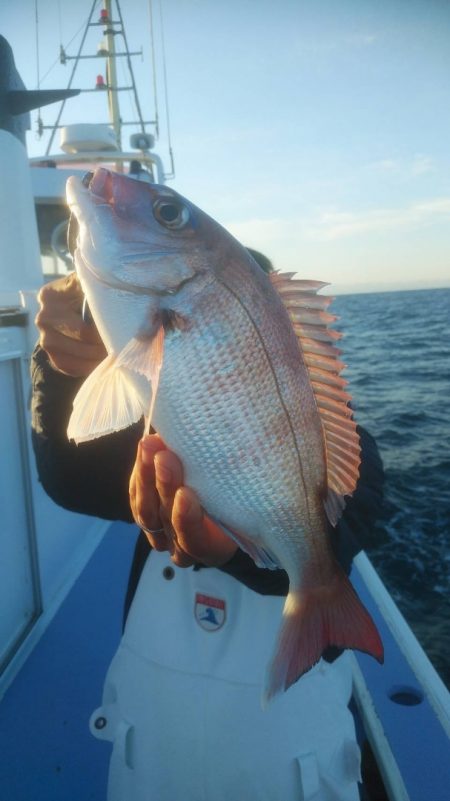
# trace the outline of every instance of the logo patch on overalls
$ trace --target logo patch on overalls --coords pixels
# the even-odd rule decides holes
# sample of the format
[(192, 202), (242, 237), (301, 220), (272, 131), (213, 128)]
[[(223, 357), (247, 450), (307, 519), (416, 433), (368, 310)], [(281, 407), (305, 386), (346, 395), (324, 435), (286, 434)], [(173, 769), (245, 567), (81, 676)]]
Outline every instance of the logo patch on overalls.
[(226, 604), (224, 600), (205, 595), (200, 593), (196, 593), (195, 600), (195, 617), (199, 625), (207, 631), (211, 632), (220, 629), (224, 624), (226, 617)]

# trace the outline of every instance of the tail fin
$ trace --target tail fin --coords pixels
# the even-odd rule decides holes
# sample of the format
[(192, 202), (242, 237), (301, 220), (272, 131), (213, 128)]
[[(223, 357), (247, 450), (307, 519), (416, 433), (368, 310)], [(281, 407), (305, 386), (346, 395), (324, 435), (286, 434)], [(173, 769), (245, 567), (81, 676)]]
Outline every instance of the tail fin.
[(344, 572), (338, 568), (330, 584), (312, 589), (290, 592), (286, 600), (277, 651), (269, 667), (263, 701), (268, 702), (276, 693), (287, 689), (314, 665), (321, 657), (325, 649), (331, 645), (363, 651), (373, 656), (382, 664), (384, 657), (383, 645), (377, 629), (370, 615), (361, 602)]

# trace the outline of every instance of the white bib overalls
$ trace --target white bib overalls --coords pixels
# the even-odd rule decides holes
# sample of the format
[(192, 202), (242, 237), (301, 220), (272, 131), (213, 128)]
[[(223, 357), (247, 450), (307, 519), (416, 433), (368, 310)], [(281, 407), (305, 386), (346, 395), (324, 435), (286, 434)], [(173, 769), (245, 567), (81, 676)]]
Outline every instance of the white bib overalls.
[(261, 701), (264, 672), (276, 642), (284, 599), (260, 595), (217, 569), (181, 569), (173, 566), (167, 554), (152, 552), (143, 570), (121, 643), (107, 673), (102, 706), (91, 715), (91, 731), (99, 738), (113, 741), (107, 801), (295, 801), (358, 801), (359, 755), (353, 719), (347, 706), (351, 693), (351, 666), (345, 654), (331, 665), (321, 662), (284, 694), (275, 698), (263, 712)]

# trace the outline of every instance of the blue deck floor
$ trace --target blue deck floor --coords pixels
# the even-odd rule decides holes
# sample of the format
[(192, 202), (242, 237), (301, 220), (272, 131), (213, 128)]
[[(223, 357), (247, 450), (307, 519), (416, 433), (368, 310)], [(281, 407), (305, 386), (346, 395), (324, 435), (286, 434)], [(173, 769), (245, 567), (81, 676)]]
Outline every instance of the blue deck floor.
[(0, 801), (104, 801), (110, 749), (109, 744), (96, 740), (87, 729), (91, 713), (100, 704), (104, 676), (121, 634), (122, 608), (137, 529), (121, 523), (112, 525), (43, 636), (8, 690), (0, 705)]
[[(123, 601), (137, 530), (129, 525), (117, 523), (111, 527), (39, 642), (1, 701), (0, 708), (0, 801), (105, 801), (110, 745), (91, 736), (87, 725), (92, 712), (100, 703), (105, 674), (120, 639)], [(375, 618), (385, 643), (386, 661), (383, 668), (366, 655), (359, 655), (358, 660), (385, 728), (385, 734), (395, 755), (412, 801), (450, 801), (450, 743), (426, 699), (419, 706), (396, 705), (389, 699), (394, 686), (415, 688), (416, 680), (364, 586), (357, 581), (359, 593)]]

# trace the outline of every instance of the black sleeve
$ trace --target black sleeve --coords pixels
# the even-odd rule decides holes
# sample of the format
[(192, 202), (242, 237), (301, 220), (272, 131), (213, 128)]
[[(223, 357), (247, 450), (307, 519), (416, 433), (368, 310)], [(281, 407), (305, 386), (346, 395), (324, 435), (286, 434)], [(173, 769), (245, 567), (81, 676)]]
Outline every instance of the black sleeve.
[[(358, 483), (354, 493), (347, 501), (344, 513), (334, 530), (330, 526), (331, 534), (331, 540), (335, 556), (347, 574), (350, 572), (354, 556), (374, 542), (375, 530), (382, 513), (384, 474), (383, 466), (376, 442), (372, 436), (363, 428), (358, 425), (357, 430), (360, 437), (361, 455), (360, 473)], [(331, 663), (342, 653), (342, 649), (335, 646), (329, 646), (322, 656), (326, 661)]]
[(242, 583), (252, 590), (260, 594), (265, 595), (286, 596), (289, 590), (289, 581), (287, 573), (281, 569), (270, 570), (270, 569), (257, 567), (249, 555), (239, 548), (231, 559), (224, 565), (218, 568)]
[(375, 439), (362, 427), (358, 425), (357, 430), (360, 438), (361, 454), (360, 475), (354, 494), (348, 498), (344, 512), (335, 529), (331, 529), (331, 539), (335, 555), (346, 572), (350, 572), (352, 560), (360, 550), (369, 548), (376, 540), (377, 532), (377, 524), (381, 517), (382, 512), (384, 481), (384, 469)]
[(48, 495), (59, 505), (73, 511), (107, 519), (132, 522), (128, 493), (129, 479), (135, 459), (138, 441), (142, 435), (142, 423), (137, 424), (123, 431), (78, 446), (68, 440), (66, 432), (74, 398), (83, 380), (59, 373), (50, 366), (46, 353), (38, 346), (33, 353), (31, 366), (32, 388), (32, 439), (39, 479)]

